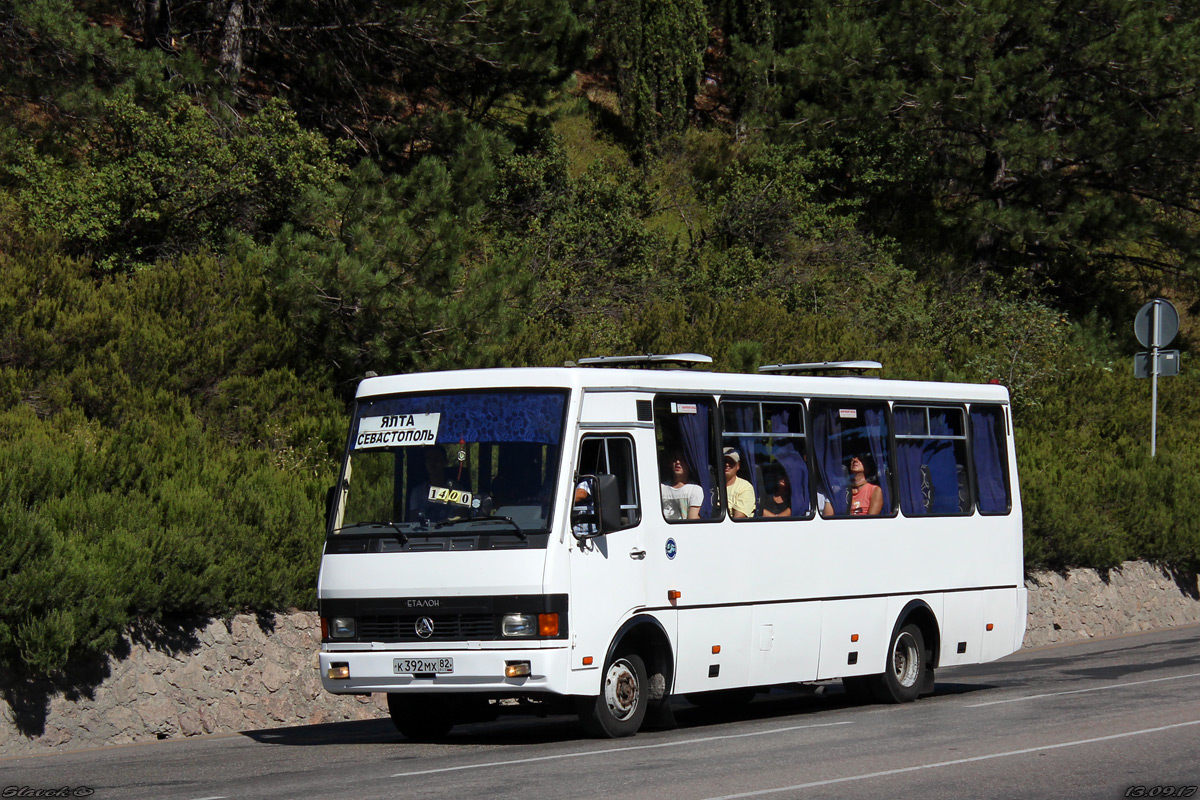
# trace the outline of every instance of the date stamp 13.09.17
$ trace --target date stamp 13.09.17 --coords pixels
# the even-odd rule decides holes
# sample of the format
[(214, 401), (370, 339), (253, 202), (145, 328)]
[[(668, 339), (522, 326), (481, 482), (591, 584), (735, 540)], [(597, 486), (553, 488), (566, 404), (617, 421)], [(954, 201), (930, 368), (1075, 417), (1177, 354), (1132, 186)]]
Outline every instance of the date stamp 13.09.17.
[(1190, 798), (1195, 797), (1200, 786), (1194, 785), (1156, 785), (1152, 786), (1142, 785), (1132, 785), (1126, 791), (1123, 797), (1130, 798)]

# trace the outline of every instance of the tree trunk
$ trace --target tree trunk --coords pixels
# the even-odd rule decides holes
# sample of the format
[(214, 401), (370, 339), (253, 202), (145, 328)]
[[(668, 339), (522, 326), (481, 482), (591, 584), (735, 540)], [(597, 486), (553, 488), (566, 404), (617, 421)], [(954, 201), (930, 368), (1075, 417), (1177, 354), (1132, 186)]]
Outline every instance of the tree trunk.
[(243, 66), (244, 7), (242, 0), (230, 0), (228, 10), (225, 18), (219, 56), (220, 71), (231, 81), (236, 81), (240, 76)]
[(169, 8), (164, 0), (141, 0), (141, 18), (142, 38), (141, 47), (146, 48), (159, 47), (165, 49), (170, 49), (170, 21)]

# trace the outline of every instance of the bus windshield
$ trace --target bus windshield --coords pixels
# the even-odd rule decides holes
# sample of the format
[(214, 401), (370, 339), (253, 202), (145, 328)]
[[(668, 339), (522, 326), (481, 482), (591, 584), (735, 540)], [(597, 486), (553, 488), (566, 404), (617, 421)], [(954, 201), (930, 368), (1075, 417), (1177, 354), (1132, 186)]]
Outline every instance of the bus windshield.
[(331, 528), (331, 533), (397, 533), (403, 536), (426, 531), (489, 533), (512, 532), (519, 536), (548, 531), (562, 444), (567, 396), (563, 390), (517, 390), (397, 395), (360, 399), (354, 414), (349, 445)]

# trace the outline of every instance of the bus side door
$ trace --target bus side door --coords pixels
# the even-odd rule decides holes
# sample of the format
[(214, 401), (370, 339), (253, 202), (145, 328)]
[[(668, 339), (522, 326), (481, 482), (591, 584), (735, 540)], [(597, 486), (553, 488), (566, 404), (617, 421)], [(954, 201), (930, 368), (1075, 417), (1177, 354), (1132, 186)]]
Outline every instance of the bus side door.
[(642, 508), (637, 485), (637, 461), (633, 438), (628, 433), (587, 433), (580, 438), (576, 471), (579, 476), (605, 474), (615, 475), (621, 510), (621, 528), (595, 535), (584, 525), (573, 526), (569, 555), (571, 579), (571, 614), (574, 649), (571, 659), (572, 670), (601, 668), (610, 643), (622, 623), (644, 606), (644, 568), (646, 557)]

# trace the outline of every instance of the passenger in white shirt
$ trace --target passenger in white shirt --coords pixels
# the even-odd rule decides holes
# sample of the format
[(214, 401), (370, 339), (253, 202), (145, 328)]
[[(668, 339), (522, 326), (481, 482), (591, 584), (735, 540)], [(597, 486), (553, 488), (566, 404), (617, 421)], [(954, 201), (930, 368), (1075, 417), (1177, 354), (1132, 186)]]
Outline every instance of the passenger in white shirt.
[(690, 483), (690, 470), (681, 453), (671, 453), (664, 459), (664, 473), (669, 475), (668, 481), (661, 486), (663, 514), (667, 520), (696, 520), (700, 518), (700, 507), (703, 501), (703, 490), (698, 484)]

